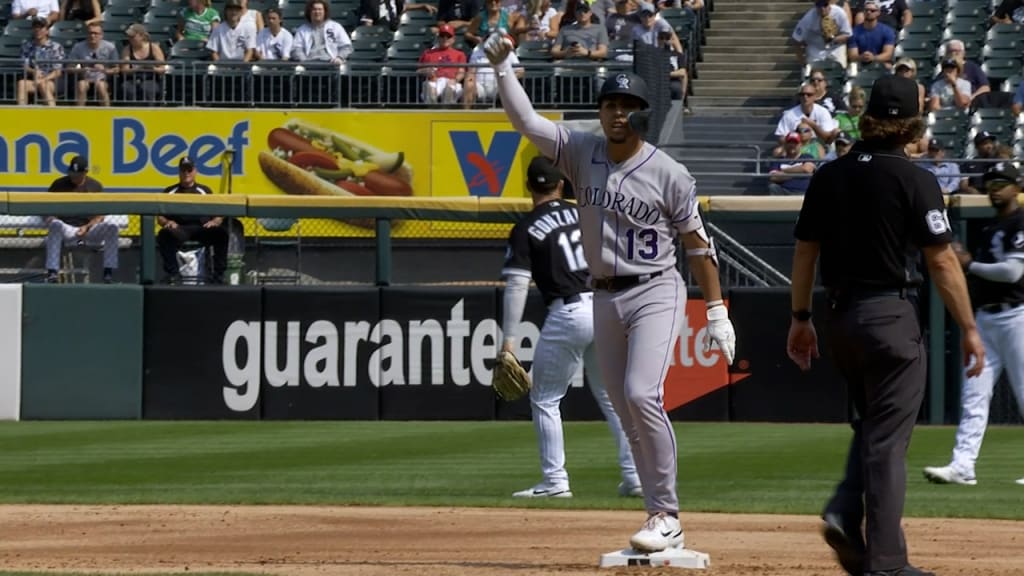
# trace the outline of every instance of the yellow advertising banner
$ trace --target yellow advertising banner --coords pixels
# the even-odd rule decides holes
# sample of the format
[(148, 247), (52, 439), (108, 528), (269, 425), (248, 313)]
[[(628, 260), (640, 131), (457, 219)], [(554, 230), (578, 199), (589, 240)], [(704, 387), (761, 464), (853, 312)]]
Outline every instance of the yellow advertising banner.
[[(248, 194), (497, 197), (525, 197), (525, 169), (536, 149), (513, 129), (502, 112), (417, 111), (413, 112), (226, 110), (205, 109), (63, 109), (21, 108), (0, 111), (0, 189), (7, 191), (45, 191), (53, 180), (62, 176), (72, 157), (80, 154), (88, 159), (91, 174), (109, 191), (157, 192), (177, 182), (179, 158), (189, 154), (197, 164), (197, 180), (219, 193)], [(393, 224), (395, 237), (502, 237), (509, 225), (406, 221)], [(304, 224), (304, 235), (373, 236), (372, 229), (338, 220)]]

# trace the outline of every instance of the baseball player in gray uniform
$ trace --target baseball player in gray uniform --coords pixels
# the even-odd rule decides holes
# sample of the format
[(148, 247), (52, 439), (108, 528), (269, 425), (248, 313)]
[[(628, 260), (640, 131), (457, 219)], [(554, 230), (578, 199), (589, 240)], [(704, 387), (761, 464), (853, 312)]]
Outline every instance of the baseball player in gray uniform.
[(533, 361), (533, 385), (530, 390), (532, 415), (538, 441), (543, 479), (541, 483), (512, 495), (519, 498), (571, 497), (568, 473), (565, 468), (564, 439), (559, 405), (582, 361), (587, 371), (589, 387), (613, 434), (618, 450), (622, 479), (618, 489), (621, 496), (642, 496), (642, 490), (629, 444), (603, 384), (596, 360), (592, 308), (592, 293), (588, 287), (586, 262), (581, 252), (577, 207), (562, 200), (564, 181), (558, 168), (547, 158), (538, 155), (530, 162), (527, 173), (527, 186), (532, 195), (534, 209), (512, 229), (502, 274), (506, 280), (503, 307), (503, 349), (514, 353), (518, 327), (524, 310), (531, 276), (536, 283), (548, 307)]
[(684, 546), (684, 535), (678, 518), (677, 453), (674, 431), (663, 405), (663, 386), (683, 319), (686, 293), (684, 283), (677, 269), (676, 248), (681, 237), (692, 270), (707, 301), (707, 348), (716, 343), (729, 365), (735, 353), (735, 333), (722, 299), (714, 246), (704, 227), (692, 176), (680, 163), (648, 143), (630, 127), (629, 116), (649, 107), (644, 80), (628, 73), (613, 75), (603, 85), (599, 94), (599, 118), (604, 135), (569, 130), (537, 114), (512, 71), (508, 56), (513, 44), (499, 32), (486, 39), (484, 50), (498, 77), (498, 91), (512, 125), (555, 163), (576, 186), (582, 243), (593, 285), (595, 345), (607, 391), (629, 439), (642, 486), (648, 518), (630, 540), (632, 548), (643, 553)]

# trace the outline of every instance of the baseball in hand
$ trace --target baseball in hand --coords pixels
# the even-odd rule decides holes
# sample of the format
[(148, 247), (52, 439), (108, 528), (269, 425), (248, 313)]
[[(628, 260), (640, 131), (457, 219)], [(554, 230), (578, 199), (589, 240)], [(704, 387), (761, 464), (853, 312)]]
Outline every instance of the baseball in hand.
[(490, 63), (495, 66), (504, 62), (513, 48), (512, 41), (506, 38), (504, 30), (498, 30), (491, 34), (485, 42), (484, 47), (484, 51)]

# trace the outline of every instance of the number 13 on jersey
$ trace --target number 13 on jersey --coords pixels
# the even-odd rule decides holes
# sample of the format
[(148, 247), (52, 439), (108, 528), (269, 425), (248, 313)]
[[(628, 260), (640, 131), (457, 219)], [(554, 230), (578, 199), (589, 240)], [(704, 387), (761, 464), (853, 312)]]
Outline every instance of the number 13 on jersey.
[(657, 231), (651, 228), (639, 229), (630, 228), (626, 232), (626, 252), (625, 256), (627, 260), (641, 259), (646, 260), (655, 259), (658, 255)]

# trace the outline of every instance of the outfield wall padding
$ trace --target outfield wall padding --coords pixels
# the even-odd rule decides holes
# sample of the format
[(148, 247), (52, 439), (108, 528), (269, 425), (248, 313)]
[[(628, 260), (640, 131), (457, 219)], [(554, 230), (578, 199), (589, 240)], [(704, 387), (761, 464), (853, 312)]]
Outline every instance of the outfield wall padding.
[(136, 419), (141, 418), (142, 339), (143, 290), (141, 286), (67, 285), (25, 284), (23, 293), (22, 418), (29, 419)]
[(0, 420), (20, 420), (20, 403), (22, 380), (22, 318), (23, 296), (22, 286), (17, 284), (0, 285)]

